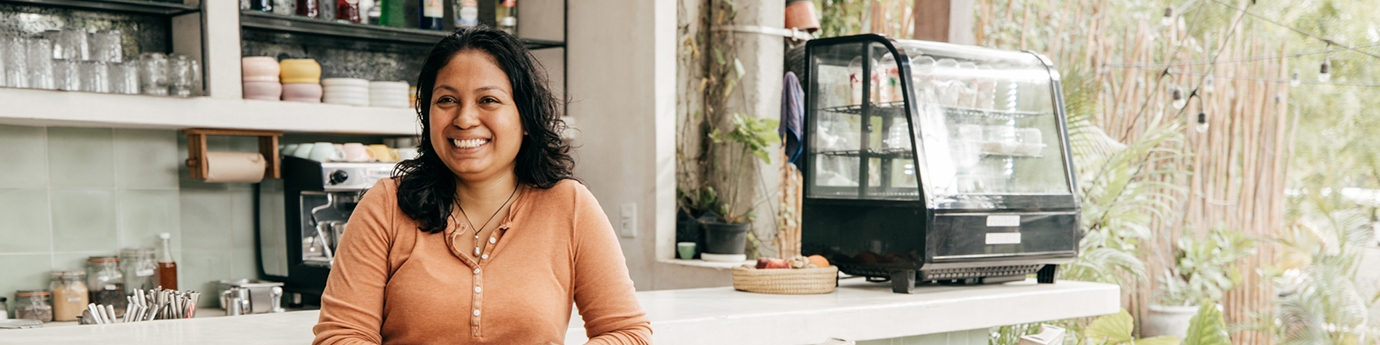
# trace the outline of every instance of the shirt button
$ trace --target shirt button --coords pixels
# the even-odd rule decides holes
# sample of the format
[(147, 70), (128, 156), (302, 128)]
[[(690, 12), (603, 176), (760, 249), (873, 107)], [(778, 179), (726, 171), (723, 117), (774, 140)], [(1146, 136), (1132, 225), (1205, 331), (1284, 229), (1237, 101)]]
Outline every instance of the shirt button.
[(492, 237), (489, 239), (489, 243), (491, 244), (496, 243), (496, 238)]
[(476, 275), (480, 274), (480, 270), (479, 268), (475, 268), (473, 271), (474, 274)]
[(476, 309), (473, 311), (473, 315), (475, 316), (479, 316), (480, 314), (480, 310)]
[(478, 293), (482, 292), (482, 288), (478, 286), (477, 285), (474, 289), (475, 292)]
[(483, 254), (481, 257), (481, 259), (488, 259), (489, 255), (487, 254)]

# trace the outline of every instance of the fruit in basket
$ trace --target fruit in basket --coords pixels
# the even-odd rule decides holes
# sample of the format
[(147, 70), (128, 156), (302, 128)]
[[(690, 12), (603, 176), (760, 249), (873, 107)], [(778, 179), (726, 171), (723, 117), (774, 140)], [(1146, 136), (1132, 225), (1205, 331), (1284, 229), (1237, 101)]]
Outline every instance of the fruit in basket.
[(759, 257), (757, 260), (755, 267), (757, 269), (765, 269), (770, 263), (771, 258), (763, 257)]
[(791, 258), (788, 262), (789, 266), (794, 269), (803, 268), (808, 268), (810, 264), (809, 260), (802, 256), (796, 256)]
[(763, 257), (758, 259), (755, 268), (760, 269), (770, 269), (787, 268), (791, 268), (791, 265), (787, 261), (779, 259)]
[(828, 260), (822, 256), (818, 255), (812, 255), (807, 258), (810, 264), (814, 265), (814, 267), (822, 268), (826, 268), (831, 266)]

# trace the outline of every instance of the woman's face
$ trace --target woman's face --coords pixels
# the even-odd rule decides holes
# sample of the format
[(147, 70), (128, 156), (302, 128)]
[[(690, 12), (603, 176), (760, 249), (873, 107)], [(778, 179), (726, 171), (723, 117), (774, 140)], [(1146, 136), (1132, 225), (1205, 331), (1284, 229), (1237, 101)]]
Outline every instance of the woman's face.
[(514, 100), (508, 76), (492, 59), (488, 54), (477, 50), (467, 50), (454, 55), (438, 73), (431, 100), (429, 134), (433, 148), (445, 165), (463, 181), (482, 181), (506, 174), (514, 174), (515, 160), (525, 133)]

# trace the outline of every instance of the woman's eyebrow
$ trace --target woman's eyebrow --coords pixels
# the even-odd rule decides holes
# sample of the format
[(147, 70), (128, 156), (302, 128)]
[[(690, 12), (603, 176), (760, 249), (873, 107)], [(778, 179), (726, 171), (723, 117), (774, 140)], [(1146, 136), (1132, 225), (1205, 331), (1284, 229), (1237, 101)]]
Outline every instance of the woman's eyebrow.
[(444, 84), (437, 84), (433, 89), (433, 91), (444, 89), (453, 92), (457, 92), (457, 89), (448, 85)]

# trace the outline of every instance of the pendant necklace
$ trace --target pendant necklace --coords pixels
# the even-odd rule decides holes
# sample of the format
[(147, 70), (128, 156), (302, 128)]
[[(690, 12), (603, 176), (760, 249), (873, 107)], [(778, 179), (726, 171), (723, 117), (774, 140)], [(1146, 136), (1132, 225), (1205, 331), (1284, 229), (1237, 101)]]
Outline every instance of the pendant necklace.
[(469, 226), (474, 230), (474, 254), (477, 258), (481, 254), (480, 241), (480, 232), (510, 203), (520, 187), (520, 184), (514, 188), (514, 189), (508, 198), (491, 216), (483, 225), (483, 226), (476, 229), (461, 205), (458, 192), (456, 198), (456, 205), (457, 205)]

